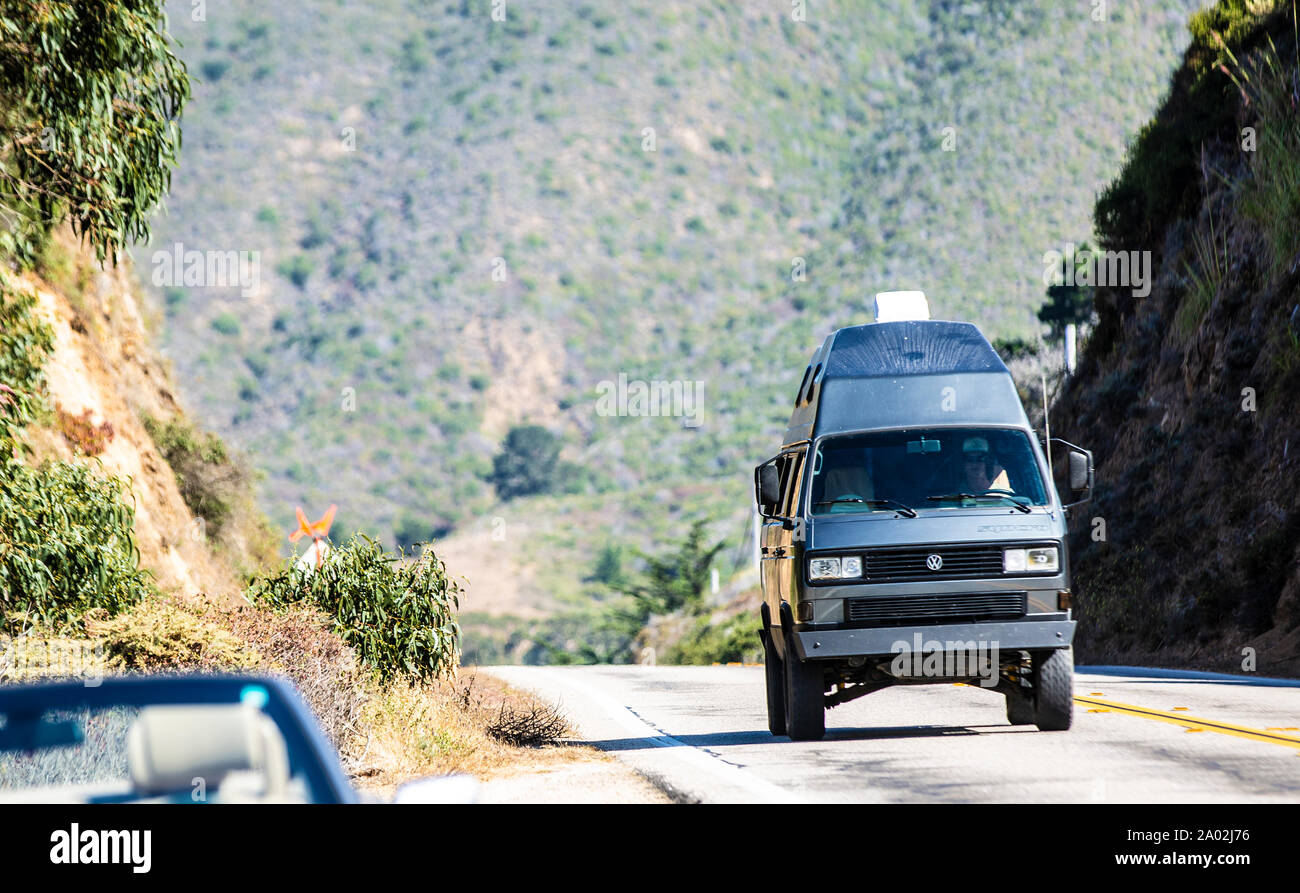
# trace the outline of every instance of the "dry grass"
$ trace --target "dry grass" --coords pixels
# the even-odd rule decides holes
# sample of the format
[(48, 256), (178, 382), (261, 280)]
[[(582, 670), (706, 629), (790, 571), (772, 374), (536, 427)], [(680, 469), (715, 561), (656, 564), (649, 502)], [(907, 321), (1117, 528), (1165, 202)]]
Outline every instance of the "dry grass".
[(361, 716), (364, 704), (368, 697), (367, 678), (354, 651), (330, 630), (329, 619), (317, 609), (302, 606), (281, 613), (251, 606), (225, 611), (209, 609), (216, 622), (253, 647), (263, 656), (263, 669), (287, 676), (314, 713), (325, 735), (338, 750), (346, 768), (359, 757), (366, 739)]
[[(567, 724), (553, 707), (511, 688), (496, 678), (468, 674), (455, 681), (445, 680), (426, 684), (396, 683), (374, 692), (365, 709), (365, 724), (371, 734), (365, 754), (355, 772), (354, 783), (365, 792), (388, 797), (398, 784), (414, 778), (449, 773), (471, 774), (481, 780), (553, 768), (567, 763), (608, 759), (597, 750), (565, 743), (563, 736), (571, 734)], [(520, 746), (495, 737), (491, 730), (502, 716), (544, 716), (549, 710), (558, 720), (542, 746)]]
[(150, 600), (110, 619), (88, 615), (85, 628), (91, 638), (101, 641), (109, 672), (129, 670), (152, 672), (187, 670), (207, 671), (253, 669), (262, 665), (262, 658), (254, 648), (228, 630), (184, 607), (161, 600)]

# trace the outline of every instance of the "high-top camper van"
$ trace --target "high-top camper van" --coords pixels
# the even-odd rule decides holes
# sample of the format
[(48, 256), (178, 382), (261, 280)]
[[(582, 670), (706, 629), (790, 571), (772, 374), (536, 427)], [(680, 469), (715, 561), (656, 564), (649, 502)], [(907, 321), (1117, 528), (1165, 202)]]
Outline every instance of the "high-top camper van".
[[(904, 292), (905, 312), (877, 297), (878, 322), (840, 329), (825, 339), (803, 375), (780, 452), (754, 469), (755, 495), (763, 521), (761, 536), (762, 625), (770, 732), (796, 739), (820, 739), (825, 733), (825, 709), (891, 685), (966, 682), (1004, 695), (1008, 721), (1049, 730), (1068, 730), (1072, 720), (1073, 636), (1066, 536), (1069, 512), (1090, 498), (1094, 467), (1090, 452), (1059, 440), (1041, 441), (1029, 423), (1009, 371), (984, 336), (972, 324), (903, 317), (928, 317), (923, 296)], [(1070, 501), (1059, 495), (1047, 456), (1054, 451)]]

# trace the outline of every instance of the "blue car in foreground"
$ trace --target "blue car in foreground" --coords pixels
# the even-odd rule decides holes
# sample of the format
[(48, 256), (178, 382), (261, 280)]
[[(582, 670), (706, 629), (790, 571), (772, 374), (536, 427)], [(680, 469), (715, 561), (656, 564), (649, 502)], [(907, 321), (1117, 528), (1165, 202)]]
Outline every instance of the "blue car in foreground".
[(154, 675), (110, 677), (91, 683), (84, 680), (0, 686), (0, 802), (71, 803), (355, 803), (361, 800), (341, 767), (337, 754), (292, 686), (282, 679), (259, 676)]

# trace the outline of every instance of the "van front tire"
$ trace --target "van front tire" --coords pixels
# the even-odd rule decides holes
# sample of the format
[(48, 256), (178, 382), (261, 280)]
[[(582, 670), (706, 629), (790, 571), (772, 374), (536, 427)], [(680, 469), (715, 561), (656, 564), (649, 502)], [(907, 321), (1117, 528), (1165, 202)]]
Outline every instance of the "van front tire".
[(785, 671), (785, 718), (786, 734), (793, 740), (821, 740), (825, 733), (824, 672), (820, 664), (814, 661), (802, 661), (790, 648), (783, 663)]
[(1057, 731), (1068, 730), (1072, 725), (1074, 676), (1072, 648), (1045, 652), (1038, 652), (1032, 655), (1035, 687), (1035, 723), (1041, 731)]
[(764, 658), (767, 707), (769, 730), (774, 737), (786, 734), (786, 721), (785, 674), (783, 662), (775, 650), (770, 630), (765, 629), (759, 632), (764, 648)]

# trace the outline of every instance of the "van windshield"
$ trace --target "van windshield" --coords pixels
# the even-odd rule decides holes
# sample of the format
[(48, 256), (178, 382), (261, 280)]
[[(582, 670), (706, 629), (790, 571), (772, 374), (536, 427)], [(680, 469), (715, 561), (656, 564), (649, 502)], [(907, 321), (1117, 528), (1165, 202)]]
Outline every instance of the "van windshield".
[(829, 437), (821, 441), (814, 461), (811, 488), (812, 513), (817, 515), (898, 510), (898, 504), (914, 509), (986, 507), (1013, 500), (1024, 505), (1046, 505), (1047, 495), (1029, 438), (1021, 430), (988, 428), (938, 428), (926, 430), (908, 430)]

